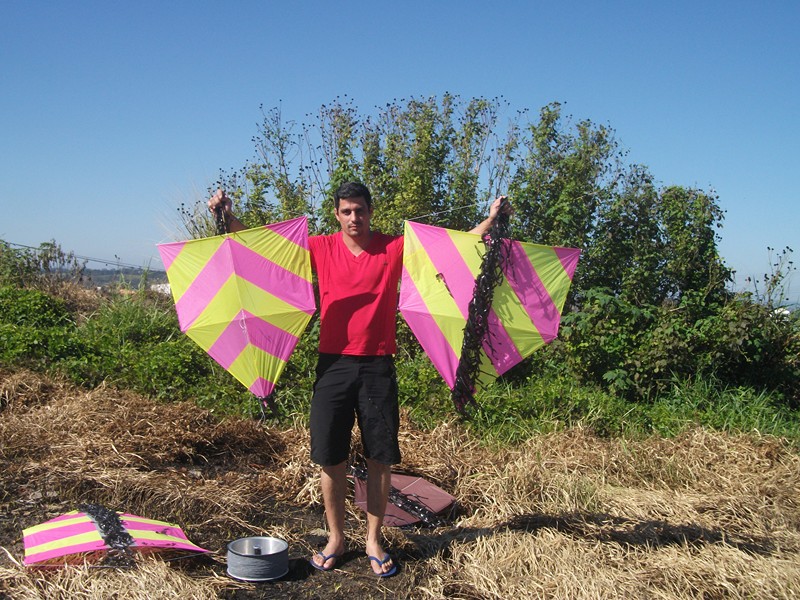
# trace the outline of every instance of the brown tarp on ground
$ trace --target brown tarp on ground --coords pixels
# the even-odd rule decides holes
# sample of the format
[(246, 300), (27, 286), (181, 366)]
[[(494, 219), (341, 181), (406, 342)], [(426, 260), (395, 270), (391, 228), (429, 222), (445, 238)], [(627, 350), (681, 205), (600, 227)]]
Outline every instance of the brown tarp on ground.
[[(390, 492), (390, 500), (387, 505), (384, 523), (388, 526), (398, 527), (421, 524), (430, 525), (418, 516), (411, 514), (392, 501), (399, 496), (403, 501), (403, 505), (407, 502), (418, 506), (421, 512), (426, 512), (446, 518), (448, 511), (454, 507), (455, 498), (437, 486), (421, 477), (392, 473), (391, 480), (392, 492)], [(366, 512), (367, 508), (367, 484), (365, 479), (354, 475), (355, 499), (356, 505)]]

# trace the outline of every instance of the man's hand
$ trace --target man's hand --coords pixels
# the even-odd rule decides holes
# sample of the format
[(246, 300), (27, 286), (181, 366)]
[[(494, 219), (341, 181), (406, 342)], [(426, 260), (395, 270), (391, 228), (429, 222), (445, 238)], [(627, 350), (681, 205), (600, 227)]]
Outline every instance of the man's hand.
[(209, 209), (213, 214), (220, 207), (226, 214), (230, 215), (231, 213), (232, 201), (227, 196), (224, 190), (219, 189), (208, 199), (208, 205)]
[(503, 214), (512, 215), (514, 211), (506, 196), (500, 196), (494, 200), (490, 206), (488, 217), (476, 227), (469, 231), (469, 233), (484, 235), (488, 232), (498, 215), (502, 213)]
[(210, 211), (216, 216), (216, 210), (221, 208), (226, 216), (227, 225), (230, 232), (236, 232), (246, 230), (245, 226), (232, 214), (232, 200), (226, 196), (225, 190), (219, 189), (208, 199), (208, 206)]
[(514, 211), (512, 206), (507, 196), (500, 196), (494, 200), (490, 206), (489, 213), (489, 218), (492, 222), (497, 218), (498, 214), (505, 214), (511, 216)]

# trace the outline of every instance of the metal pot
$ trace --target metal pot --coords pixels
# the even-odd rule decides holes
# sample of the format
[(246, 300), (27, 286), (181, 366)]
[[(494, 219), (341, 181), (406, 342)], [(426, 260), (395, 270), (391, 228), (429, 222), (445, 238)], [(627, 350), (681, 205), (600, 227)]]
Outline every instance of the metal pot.
[(227, 572), (229, 576), (235, 579), (252, 582), (267, 581), (280, 578), (288, 573), (288, 543), (282, 539), (271, 537), (248, 537), (238, 539), (229, 543), (227, 547)]

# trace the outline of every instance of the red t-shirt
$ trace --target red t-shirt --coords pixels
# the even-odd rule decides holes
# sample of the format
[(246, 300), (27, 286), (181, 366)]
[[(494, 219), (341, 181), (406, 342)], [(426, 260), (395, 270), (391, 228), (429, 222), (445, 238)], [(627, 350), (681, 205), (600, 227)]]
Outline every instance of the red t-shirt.
[(312, 265), (317, 274), (320, 297), (320, 335), (319, 352), (326, 353), (365, 356), (392, 355), (396, 353), (396, 314), (398, 303), (398, 289), (402, 266), (403, 237), (373, 232), (369, 246), (357, 256), (353, 255), (342, 239), (342, 231), (328, 236), (313, 236), (309, 238)]

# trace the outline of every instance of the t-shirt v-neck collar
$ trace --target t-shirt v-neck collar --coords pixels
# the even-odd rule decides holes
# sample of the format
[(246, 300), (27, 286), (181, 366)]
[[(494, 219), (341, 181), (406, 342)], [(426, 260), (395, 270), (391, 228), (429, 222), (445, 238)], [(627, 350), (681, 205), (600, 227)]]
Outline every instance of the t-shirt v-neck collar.
[(375, 232), (373, 231), (370, 232), (370, 238), (366, 247), (361, 250), (358, 254), (355, 254), (345, 242), (344, 239), (344, 233), (340, 231), (339, 234), (339, 240), (345, 251), (352, 259), (357, 261), (360, 260), (363, 255), (367, 254), (368, 250), (373, 243), (375, 236)]

